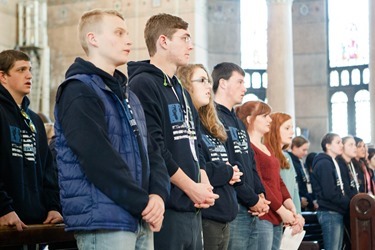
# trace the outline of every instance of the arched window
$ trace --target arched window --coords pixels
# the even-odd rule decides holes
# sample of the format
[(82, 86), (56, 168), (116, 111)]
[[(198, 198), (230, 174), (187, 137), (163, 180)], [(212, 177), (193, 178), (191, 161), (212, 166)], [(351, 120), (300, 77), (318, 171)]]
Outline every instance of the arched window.
[(356, 135), (361, 138), (367, 143), (371, 141), (371, 137), (369, 132), (371, 131), (370, 110), (370, 95), (369, 91), (365, 90), (361, 90), (356, 93), (354, 97), (356, 114)]
[(369, 71), (368, 67), (369, 59), (369, 24), (368, 17), (369, 11), (368, 4), (369, 0), (327, 0), (328, 6), (328, 23), (329, 45), (328, 49), (329, 59), (329, 98), (331, 106), (330, 109), (330, 129), (342, 135), (349, 134), (355, 135), (369, 142), (371, 141), (370, 108), (370, 98), (368, 90), (369, 76)]
[(340, 91), (333, 94), (331, 98), (331, 104), (332, 126), (332, 131), (340, 135), (340, 136), (344, 136), (348, 134), (348, 128), (347, 117), (348, 109), (347, 111), (348, 105), (348, 99), (347, 95), (343, 92)]

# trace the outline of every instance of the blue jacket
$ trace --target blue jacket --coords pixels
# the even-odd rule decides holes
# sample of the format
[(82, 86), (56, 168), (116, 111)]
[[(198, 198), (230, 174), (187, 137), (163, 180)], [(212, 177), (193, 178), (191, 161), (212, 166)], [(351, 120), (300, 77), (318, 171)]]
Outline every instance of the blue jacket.
[[(64, 221), (67, 225), (67, 230), (83, 230), (110, 229), (130, 231), (136, 231), (141, 214), (148, 202), (148, 193), (158, 194), (165, 200), (168, 194), (168, 175), (163, 161), (152, 165), (159, 167), (157, 171), (150, 171), (148, 154), (154, 150), (147, 141), (146, 125), (143, 111), (137, 98), (132, 92), (128, 93), (128, 99), (132, 109), (131, 113), (121, 92), (125, 89), (122, 85), (122, 80), (127, 79), (119, 72), (115, 70), (115, 75), (111, 76), (88, 62), (78, 58), (67, 72), (67, 80), (60, 86), (57, 94), (55, 111), (56, 121), (55, 127), (56, 133), (56, 147), (59, 176), (60, 194), (63, 211)], [(150, 163), (154, 162), (159, 157), (150, 155)], [(133, 126), (135, 119), (137, 126)]]

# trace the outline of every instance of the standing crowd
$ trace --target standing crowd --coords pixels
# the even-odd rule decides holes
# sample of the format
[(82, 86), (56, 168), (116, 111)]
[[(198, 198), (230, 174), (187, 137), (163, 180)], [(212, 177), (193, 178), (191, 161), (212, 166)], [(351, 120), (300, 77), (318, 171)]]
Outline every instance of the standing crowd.
[[(45, 126), (39, 116), (28, 108), (32, 79), (30, 59), (24, 52), (9, 49), (0, 53), (0, 226), (15, 226), (20, 232), (30, 224), (46, 224), (65, 223), (67, 231), (73, 231), (79, 249), (194, 249), (275, 250), (280, 248), (284, 227), (290, 227), (294, 235), (303, 231), (304, 221), (301, 210), (316, 210), (323, 232), (325, 249), (341, 249), (345, 225), (348, 226), (349, 200), (358, 192), (374, 193), (374, 173), (369, 166), (375, 166), (375, 150), (366, 155), (365, 145), (361, 139), (349, 136), (344, 138), (330, 132), (322, 138), (322, 153), (307, 156), (305, 165), (303, 159), (308, 153), (309, 141), (301, 136), (294, 137), (293, 117), (285, 113), (273, 112), (270, 106), (261, 101), (250, 101), (240, 105), (246, 92), (244, 70), (234, 63), (224, 62), (216, 65), (210, 75), (202, 64), (188, 64), (193, 45), (187, 23), (179, 17), (168, 14), (158, 14), (150, 17), (145, 26), (144, 36), (150, 58), (144, 61), (127, 62), (132, 45), (124, 17), (115, 10), (94, 9), (83, 14), (78, 25), (79, 39), (87, 59), (78, 57), (68, 69), (56, 95), (54, 136), (48, 144)], [(128, 77), (116, 69), (123, 64), (128, 64)]]

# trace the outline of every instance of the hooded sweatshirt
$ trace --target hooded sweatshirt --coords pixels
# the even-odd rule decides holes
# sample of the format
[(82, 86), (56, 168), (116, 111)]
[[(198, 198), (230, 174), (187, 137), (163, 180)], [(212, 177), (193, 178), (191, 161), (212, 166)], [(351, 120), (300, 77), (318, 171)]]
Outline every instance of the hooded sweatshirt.
[[(128, 62), (129, 83), (129, 87), (138, 97), (143, 107), (145, 113), (148, 131), (153, 139), (157, 142), (160, 148), (170, 176), (173, 176), (179, 168), (195, 182), (199, 182), (200, 167), (204, 167), (202, 157), (201, 150), (198, 146), (199, 135), (199, 128), (198, 115), (186, 90), (182, 89), (181, 85), (176, 77), (171, 78), (165, 74), (158, 68), (148, 61)], [(194, 212), (195, 208), (193, 203), (187, 195), (179, 188), (172, 184), (170, 198), (167, 203), (167, 208), (182, 212)]]
[(231, 222), (237, 216), (238, 210), (238, 205), (234, 186), (229, 184), (229, 182), (232, 178), (233, 174), (233, 167), (227, 164), (228, 160), (228, 155), (224, 145), (220, 140), (212, 136), (206, 128), (201, 123), (202, 145), (203, 152), (206, 162), (206, 170), (211, 184), (214, 188), (213, 192), (219, 195), (220, 198), (215, 202), (214, 206), (202, 210), (202, 216), (204, 219), (208, 219), (224, 223)]
[[(12, 211), (16, 212), (20, 219), (27, 224), (38, 224), (43, 222), (47, 217), (47, 212), (53, 210), (60, 211), (60, 207), (59, 192), (57, 178), (57, 170), (53, 162), (51, 153), (48, 147), (46, 134), (43, 122), (38, 115), (28, 108), (29, 104), (29, 99), (25, 96), (20, 107), (27, 113), (26, 117), (21, 114), (20, 108), (16, 103), (8, 91), (0, 83), (0, 193), (0, 216), (3, 216)], [(35, 130), (31, 128), (35, 125)]]
[(237, 164), (243, 174), (241, 178), (241, 185), (236, 185), (235, 187), (237, 194), (238, 202), (247, 208), (254, 206), (259, 200), (258, 194), (265, 193), (265, 190), (258, 175), (254, 158), (254, 153), (250, 146), (250, 139), (248, 135), (244, 124), (238, 119), (233, 110), (231, 111), (223, 105), (216, 104), (218, 115), (226, 130), (228, 138), (225, 144), (228, 152), (229, 162), (232, 166)]
[[(56, 99), (56, 119), (60, 124), (67, 145), (78, 159), (81, 170), (86, 177), (79, 177), (92, 183), (100, 191), (96, 191), (102, 198), (97, 202), (108, 203), (113, 202), (120, 207), (135, 217), (140, 217), (148, 202), (148, 194), (157, 194), (166, 201), (169, 189), (169, 181), (165, 166), (157, 146), (148, 139), (147, 148), (149, 164), (144, 164), (143, 159), (141, 173), (136, 165), (143, 156), (136, 152), (140, 152), (140, 142), (128, 146), (129, 150), (119, 153), (112, 143), (113, 138), (120, 136), (114, 131), (106, 131), (110, 126), (107, 122), (105, 117), (112, 114), (105, 114), (104, 100), (100, 99), (96, 92), (80, 80), (72, 79), (63, 83), (59, 88)], [(81, 74), (100, 77), (104, 83), (106, 89), (105, 93), (111, 98), (114, 104), (125, 105), (126, 88), (127, 78), (121, 72), (116, 70), (113, 77), (90, 62), (77, 58), (67, 71), (66, 78)], [(123, 155), (131, 153), (135, 154), (134, 159), (138, 159), (137, 163), (125, 162)], [(100, 228), (121, 228), (121, 225), (106, 225), (102, 224)], [(117, 214), (101, 213), (101, 217), (116, 218)], [(95, 227), (87, 223), (89, 230)], [(127, 112), (124, 107), (125, 112), (119, 115), (124, 117)], [(116, 125), (119, 121), (115, 120), (112, 122)], [(95, 204), (85, 204), (91, 206), (95, 208)], [(93, 199), (99, 199), (94, 195)], [(143, 125), (137, 121), (139, 126)], [(73, 211), (78, 214), (78, 211)]]
[[(331, 156), (324, 153), (321, 153), (314, 157), (313, 164), (313, 172), (311, 176), (312, 186), (318, 202), (319, 206), (319, 210), (328, 211), (334, 211), (339, 213), (343, 215), (347, 212), (349, 208), (350, 198), (342, 192), (340, 185), (338, 174)], [(343, 184), (345, 185), (345, 181)], [(344, 186), (344, 190), (346, 189)]]

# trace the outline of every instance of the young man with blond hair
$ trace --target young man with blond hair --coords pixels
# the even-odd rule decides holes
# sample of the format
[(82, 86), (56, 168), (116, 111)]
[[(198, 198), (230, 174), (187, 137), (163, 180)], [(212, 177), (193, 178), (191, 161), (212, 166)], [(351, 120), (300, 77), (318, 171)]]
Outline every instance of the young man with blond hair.
[(144, 33), (146, 43), (150, 57), (150, 61), (134, 62), (129, 62), (129, 87), (135, 92), (143, 106), (146, 116), (148, 130), (161, 149), (163, 157), (168, 169), (172, 185), (170, 197), (167, 202), (164, 223), (161, 231), (155, 234), (155, 249), (165, 250), (186, 249), (202, 249), (201, 224), (201, 217), (200, 208), (209, 208), (219, 196), (213, 193), (213, 188), (210, 184), (204, 168), (205, 163), (201, 156), (201, 150), (198, 146), (199, 136), (199, 127), (198, 115), (187, 92), (182, 87), (175, 74), (179, 66), (188, 64), (190, 55), (193, 48), (187, 22), (179, 17), (167, 14), (159, 14), (153, 16), (147, 21)]
[(132, 45), (124, 19), (118, 11), (97, 9), (83, 13), (79, 25), (79, 37), (88, 60), (77, 58), (67, 71), (65, 80), (60, 86), (57, 93), (55, 110), (56, 148), (63, 213), (68, 232), (74, 230), (79, 249), (153, 249), (153, 231), (159, 231), (163, 222), (164, 204), (169, 192), (169, 181), (165, 165), (156, 143), (150, 140), (147, 132), (143, 110), (136, 96), (127, 89), (127, 77), (115, 68), (126, 63)]

